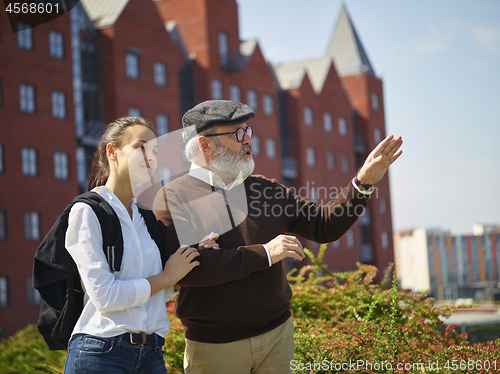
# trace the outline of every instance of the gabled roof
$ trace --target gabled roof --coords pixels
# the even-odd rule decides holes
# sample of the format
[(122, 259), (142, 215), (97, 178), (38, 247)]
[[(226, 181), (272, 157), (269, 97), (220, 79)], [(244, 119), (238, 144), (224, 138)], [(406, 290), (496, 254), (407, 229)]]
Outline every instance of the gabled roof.
[(315, 93), (320, 94), (327, 76), (333, 64), (331, 58), (327, 57), (323, 57), (321, 58), (296, 62), (279, 64), (274, 66), (275, 74), (282, 89), (285, 90), (297, 88), (301, 85), (306, 73), (308, 76)]
[(375, 76), (374, 70), (358, 36), (344, 4), (343, 4), (333, 33), (327, 51), (327, 56), (333, 58), (339, 76), (351, 75), (365, 73)]
[(257, 39), (253, 38), (252, 39), (248, 39), (240, 43), (240, 53), (244, 56), (250, 57), (253, 54), (256, 47), (258, 43)]
[(242, 57), (242, 61), (245, 67), (247, 66), (258, 44), (258, 43), (257, 39), (253, 38), (252, 39), (248, 39), (244, 41), (240, 42), (239, 50)]
[(81, 0), (82, 6), (83, 4), (85, 10), (89, 17), (92, 21), (96, 29), (102, 29), (114, 25), (123, 10), (129, 1), (130, 0)]
[(282, 90), (287, 90), (297, 88), (301, 85), (303, 79), (306, 73), (306, 67), (299, 63), (285, 63), (283, 64), (274, 65), (273, 68), (276, 77)]
[(171, 37), (172, 41), (174, 41), (180, 48), (182, 53), (186, 60), (187, 62), (190, 58), (189, 53), (187, 50), (179, 33), (176, 21), (169, 21), (164, 24), (167, 31)]

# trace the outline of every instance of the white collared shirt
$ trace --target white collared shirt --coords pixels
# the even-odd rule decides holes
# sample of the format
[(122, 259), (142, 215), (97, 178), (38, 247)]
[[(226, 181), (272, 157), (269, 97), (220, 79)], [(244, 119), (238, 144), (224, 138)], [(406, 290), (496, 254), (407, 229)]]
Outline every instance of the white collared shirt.
[(242, 176), (241, 171), (238, 176), (228, 188), (223, 180), (216, 174), (211, 171), (200, 166), (194, 163), (191, 163), (190, 172), (189, 170), (189, 175), (194, 177), (212, 186), (227, 190), (230, 190), (244, 182), (244, 178)]
[[(216, 174), (211, 171), (200, 166), (192, 162), (190, 168), (189, 175), (198, 179), (212, 186), (218, 187), (225, 190), (230, 190), (235, 187), (243, 183), (245, 179), (242, 176), (241, 172), (233, 183), (228, 188), (221, 178)], [(272, 266), (272, 262), (269, 250), (266, 245), (267, 244), (262, 244), (266, 252), (268, 260), (269, 266)], [(222, 233), (216, 233), (220, 235), (224, 233)]]
[(103, 242), (100, 224), (97, 217), (90, 206), (84, 203), (76, 203), (70, 211), (66, 236), (66, 248), (77, 265), (85, 293), (83, 311), (72, 333), (84, 333), (102, 337), (111, 337), (127, 332), (135, 332), (156, 333), (163, 337), (169, 333), (169, 322), (166, 310), (166, 302), (174, 296), (173, 285), (163, 291), (151, 296), (151, 286), (146, 278), (161, 273), (163, 269), (159, 249), (147, 230), (146, 224), (133, 199), (131, 206), (133, 213), (132, 220), (127, 210), (118, 197), (105, 186), (92, 189), (109, 203), (116, 213), (121, 223), (124, 246), (123, 258), (120, 271), (111, 273), (103, 249)]

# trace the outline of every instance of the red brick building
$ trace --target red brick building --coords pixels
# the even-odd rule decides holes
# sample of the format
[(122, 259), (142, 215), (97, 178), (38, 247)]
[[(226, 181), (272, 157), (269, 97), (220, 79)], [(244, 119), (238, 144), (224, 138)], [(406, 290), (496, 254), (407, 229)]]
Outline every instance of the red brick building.
[[(66, 204), (86, 186), (91, 158), (105, 124), (125, 115), (139, 115), (151, 120), (159, 135), (179, 129), (182, 114), (197, 103), (209, 99), (232, 99), (247, 103), (256, 110), (257, 117), (253, 119), (255, 172), (276, 179), (294, 189), (302, 196), (321, 202), (332, 197), (350, 181), (367, 155), (385, 135), (384, 107), (382, 82), (376, 76), (345, 9), (341, 10), (327, 54), (323, 58), (273, 66), (266, 61), (256, 39), (240, 40), (237, 2), (233, 0), (82, 0), (69, 14), (21, 33), (12, 33), (5, 11), (0, 14), (0, 334), (9, 335), (37, 319), (39, 298), (30, 285), (32, 257), (40, 242)], [(376, 194), (369, 203), (367, 212), (344, 237), (335, 243), (329, 243), (325, 261), (332, 270), (354, 269), (356, 261), (371, 263), (382, 269), (393, 259), (389, 181), (386, 176), (377, 186)], [(177, 170), (158, 170), (160, 176), (175, 174)], [(318, 246), (313, 243), (303, 243), (315, 250)]]
[(76, 147), (72, 81), (71, 36), (70, 15), (65, 15), (35, 28), (20, 24), (26, 30), (13, 34), (3, 2), (0, 6), (0, 215), (0, 337), (14, 332), (28, 323), (36, 322), (39, 310), (39, 294), (31, 288), (32, 257), (40, 241), (69, 201), (78, 193), (76, 165)]
[[(355, 130), (355, 136), (354, 151), (358, 168), (379, 142), (386, 137), (385, 127), (384, 98), (382, 80), (376, 77), (375, 73), (346, 9), (343, 5), (327, 50), (327, 55), (333, 59), (343, 87), (347, 93), (353, 112), (353, 119)], [(387, 173), (382, 180), (377, 183), (376, 190), (367, 205), (366, 215), (357, 223), (360, 225), (361, 257), (362, 262), (370, 263), (378, 267), (382, 272), (390, 262), (394, 263), (393, 237), (390, 196), (389, 177)]]
[(165, 22), (175, 22), (180, 37), (193, 63), (195, 104), (210, 99), (229, 99), (247, 103), (255, 110), (257, 117), (250, 122), (254, 129), (254, 155), (256, 166), (255, 172), (282, 181), (281, 172), (280, 141), (279, 112), (278, 92), (271, 67), (267, 63), (256, 40), (241, 41), (239, 37), (238, 10), (236, 0), (158, 0), (154, 2)]
[[(346, 10), (342, 7), (325, 58), (280, 64), (273, 67), (286, 99), (289, 148), (293, 150), (290, 154), (298, 163), (298, 177), (290, 183), (300, 191), (305, 191), (311, 199), (321, 202), (340, 192), (341, 188), (347, 185), (371, 151), (385, 136), (385, 125), (382, 82), (376, 75)], [(378, 183), (365, 212), (347, 234), (336, 242), (329, 244), (324, 260), (332, 270), (343, 271), (353, 269), (357, 261), (374, 264), (382, 270), (394, 260), (392, 248), (392, 226), (390, 210), (390, 197), (388, 176)], [(314, 243), (305, 243), (310, 247), (318, 248)]]
[[(282, 89), (286, 91), (286, 103), (289, 134), (288, 141), (291, 149), (290, 156), (297, 161), (298, 175), (291, 183), (299, 195), (321, 203), (326, 202), (339, 193), (350, 181), (358, 169), (355, 161), (354, 142), (356, 136), (352, 116), (352, 110), (346, 93), (343, 89), (331, 58), (325, 57), (318, 59), (277, 65), (274, 68)], [(329, 248), (323, 260), (335, 271), (351, 269), (360, 258), (361, 240), (357, 222), (349, 232), (336, 242), (329, 244)], [(314, 243), (304, 242), (310, 249), (315, 249), (319, 246)]]

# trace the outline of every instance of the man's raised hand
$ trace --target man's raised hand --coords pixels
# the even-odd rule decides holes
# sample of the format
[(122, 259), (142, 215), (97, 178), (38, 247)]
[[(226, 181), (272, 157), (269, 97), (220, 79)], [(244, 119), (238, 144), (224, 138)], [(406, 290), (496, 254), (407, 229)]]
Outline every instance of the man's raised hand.
[(390, 135), (377, 145), (377, 146), (369, 155), (356, 176), (361, 183), (373, 185), (381, 179), (388, 169), (390, 165), (396, 161), (402, 154), (402, 150), (399, 149), (403, 142), (401, 136), (394, 138), (394, 135)]

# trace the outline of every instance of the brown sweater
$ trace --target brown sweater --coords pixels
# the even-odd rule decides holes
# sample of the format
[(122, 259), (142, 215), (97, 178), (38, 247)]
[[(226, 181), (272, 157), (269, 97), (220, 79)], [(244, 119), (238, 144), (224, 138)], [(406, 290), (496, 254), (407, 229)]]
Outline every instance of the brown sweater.
[[(217, 241), (221, 250), (200, 250), (199, 265), (180, 281), (181, 288), (177, 303), (176, 314), (183, 324), (186, 337), (191, 340), (210, 343), (222, 343), (234, 341), (262, 334), (280, 325), (290, 317), (290, 301), (292, 294), (282, 264), (278, 263), (270, 267), (266, 252), (262, 245), (268, 242), (280, 234), (288, 233), (321, 243), (336, 241), (353, 225), (369, 197), (360, 193), (350, 184), (332, 201), (322, 206), (297, 196), (289, 189), (273, 180), (260, 176), (249, 176), (242, 185), (229, 192), (215, 188), (189, 175), (184, 175), (163, 187), (155, 197), (154, 210), (168, 254), (174, 253), (179, 248), (179, 236), (182, 243), (197, 246), (201, 238), (213, 231), (221, 234)], [(230, 203), (222, 209), (214, 206), (221, 202), (238, 201), (246, 194), (246, 201), (241, 202), (248, 210)], [(221, 221), (230, 222), (231, 228), (226, 232), (221, 232)]]

